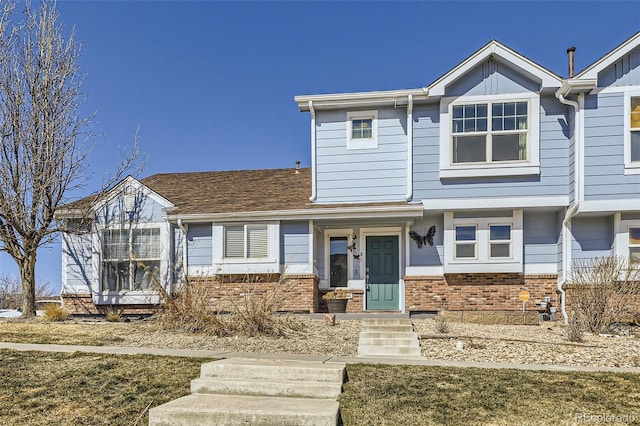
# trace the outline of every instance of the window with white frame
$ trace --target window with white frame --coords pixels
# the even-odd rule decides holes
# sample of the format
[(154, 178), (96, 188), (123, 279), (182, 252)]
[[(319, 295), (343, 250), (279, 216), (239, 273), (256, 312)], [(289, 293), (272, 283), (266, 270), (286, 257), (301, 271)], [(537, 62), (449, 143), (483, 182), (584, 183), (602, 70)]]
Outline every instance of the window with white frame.
[(151, 288), (154, 276), (157, 280), (160, 269), (160, 228), (132, 228), (127, 229), (108, 229), (103, 231), (102, 252), (102, 291), (116, 291), (143, 290)]
[(267, 224), (246, 224), (244, 225), (230, 225), (224, 226), (224, 257), (230, 259), (247, 259), (264, 258), (268, 257), (269, 251), (269, 236)]
[(369, 149), (377, 147), (377, 113), (376, 109), (371, 111), (360, 111), (347, 113), (347, 149)]
[(455, 259), (475, 259), (477, 256), (477, 229), (476, 225), (460, 225), (455, 227)]
[(640, 96), (632, 96), (630, 99), (629, 124), (630, 149), (630, 162), (640, 162)]
[(537, 94), (513, 95), (502, 95), (490, 98), (486, 96), (473, 96), (442, 99), (440, 113), (440, 178), (489, 176), (527, 175), (540, 174), (539, 135), (539, 120), (540, 100)]
[(630, 259), (634, 259), (640, 261), (640, 227), (630, 227), (629, 230), (629, 241), (628, 239), (629, 255), (628, 253)]
[(484, 215), (479, 213), (477, 217), (464, 212), (459, 213), (445, 212), (444, 237), (444, 273), (513, 272), (522, 272), (523, 236), (522, 228), (523, 220), (522, 210), (512, 210), (503, 212), (491, 212)]
[(347, 287), (348, 283), (348, 236), (333, 236), (329, 238), (329, 287)]
[(488, 163), (508, 161), (525, 161), (529, 158), (527, 153), (529, 133), (528, 101), (510, 101), (508, 102), (492, 102), (457, 105), (451, 105), (452, 148), (451, 159), (452, 164), (469, 163)]

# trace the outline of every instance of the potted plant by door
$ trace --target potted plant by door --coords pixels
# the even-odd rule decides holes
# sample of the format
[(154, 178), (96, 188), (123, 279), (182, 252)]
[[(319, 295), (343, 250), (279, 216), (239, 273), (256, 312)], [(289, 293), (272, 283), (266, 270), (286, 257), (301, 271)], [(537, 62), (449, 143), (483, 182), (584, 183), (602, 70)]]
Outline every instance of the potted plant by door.
[(329, 313), (342, 313), (346, 312), (346, 308), (348, 300), (346, 290), (342, 289), (338, 289), (327, 292), (323, 297), (326, 302)]

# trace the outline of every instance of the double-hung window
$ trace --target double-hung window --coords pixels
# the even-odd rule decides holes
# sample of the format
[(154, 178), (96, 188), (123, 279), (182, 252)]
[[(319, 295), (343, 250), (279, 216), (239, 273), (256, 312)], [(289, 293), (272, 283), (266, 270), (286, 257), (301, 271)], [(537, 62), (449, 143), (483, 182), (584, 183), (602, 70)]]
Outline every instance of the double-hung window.
[(106, 291), (144, 290), (151, 287), (154, 277), (158, 278), (160, 267), (160, 228), (140, 228), (130, 229), (108, 229), (103, 231), (102, 252), (102, 288)]
[(440, 117), (440, 178), (449, 178), (485, 176), (534, 175), (540, 174), (540, 159), (539, 146), (540, 100), (537, 94), (516, 94), (512, 95), (502, 95), (490, 98), (486, 96), (476, 96), (449, 98), (443, 98), (441, 102)]
[(370, 111), (360, 111), (347, 113), (347, 149), (368, 149), (377, 148), (377, 110), (372, 110)]
[(512, 248), (511, 229), (511, 225), (489, 225), (489, 259), (511, 258)]
[(528, 160), (528, 151), (529, 125), (528, 113), (529, 109), (527, 101), (510, 101), (508, 102), (492, 102), (457, 105), (452, 105), (452, 125), (452, 149), (451, 160), (452, 164), (469, 163), (486, 163), (524, 161)]
[(224, 257), (230, 259), (244, 259), (267, 258), (269, 254), (269, 236), (267, 224), (248, 224), (244, 225), (232, 225), (224, 226)]
[(475, 259), (477, 256), (477, 225), (462, 225), (460, 226), (455, 226), (455, 259)]

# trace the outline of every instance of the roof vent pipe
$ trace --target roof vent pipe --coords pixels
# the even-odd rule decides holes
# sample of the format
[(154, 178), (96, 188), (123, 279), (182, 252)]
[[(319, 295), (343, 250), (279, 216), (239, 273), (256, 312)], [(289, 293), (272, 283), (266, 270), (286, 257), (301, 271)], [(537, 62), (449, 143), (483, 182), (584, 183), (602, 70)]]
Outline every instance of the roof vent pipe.
[(576, 49), (576, 47), (570, 47), (567, 49), (568, 59), (568, 72), (569, 78), (575, 77), (574, 76), (574, 56)]
[(300, 174), (300, 162), (298, 159), (295, 163), (296, 165), (295, 170), (295, 174)]

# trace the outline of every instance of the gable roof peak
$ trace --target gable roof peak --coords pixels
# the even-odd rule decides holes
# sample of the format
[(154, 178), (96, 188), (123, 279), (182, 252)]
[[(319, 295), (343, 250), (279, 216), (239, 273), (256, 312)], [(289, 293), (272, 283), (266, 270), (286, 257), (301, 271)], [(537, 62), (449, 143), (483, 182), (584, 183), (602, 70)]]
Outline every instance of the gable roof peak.
[(640, 30), (608, 52), (600, 58), (576, 75), (575, 78), (582, 78), (586, 79), (597, 78), (600, 72), (618, 60), (623, 56), (640, 46)]

